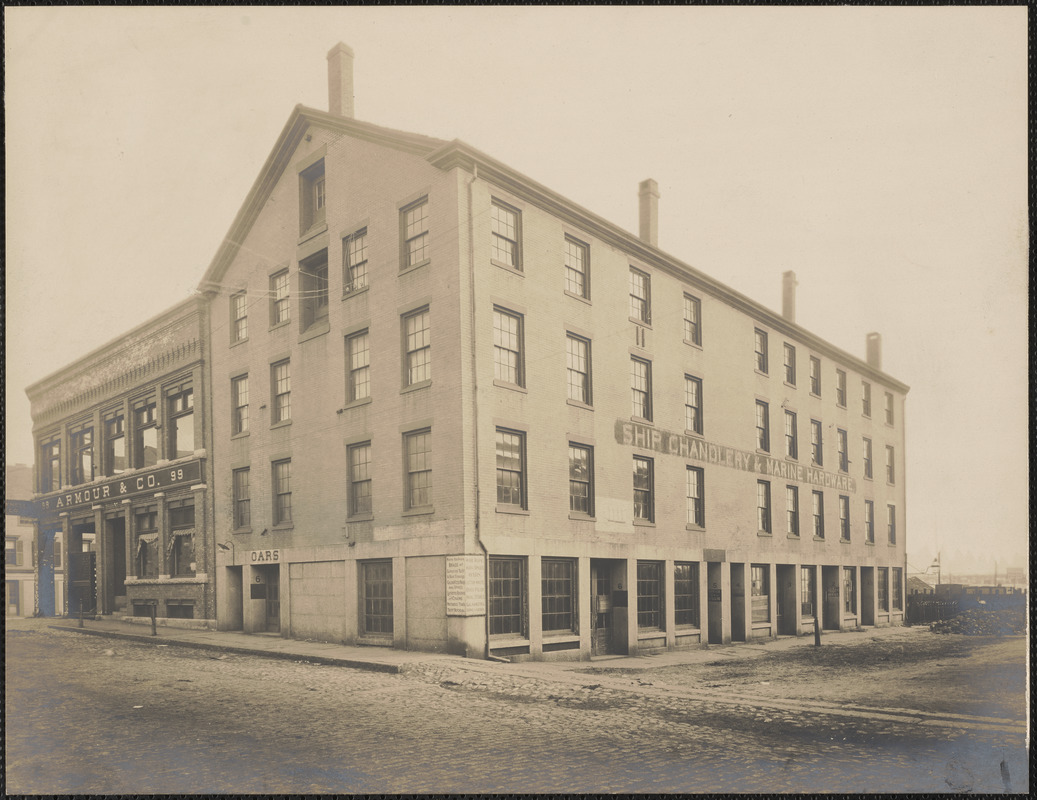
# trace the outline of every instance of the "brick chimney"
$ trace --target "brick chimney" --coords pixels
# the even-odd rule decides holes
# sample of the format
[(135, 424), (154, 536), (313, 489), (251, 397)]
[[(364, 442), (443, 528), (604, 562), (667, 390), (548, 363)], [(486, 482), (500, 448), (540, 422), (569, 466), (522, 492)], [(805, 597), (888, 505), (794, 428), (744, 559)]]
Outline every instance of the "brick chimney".
[(786, 271), (782, 273), (783, 283), (782, 306), (782, 315), (787, 321), (795, 323), (795, 296), (797, 283), (794, 271)]
[(646, 179), (639, 184), (639, 239), (653, 246), (658, 246), (658, 203), (659, 195), (657, 182), (652, 179)]
[(866, 360), (868, 364), (876, 369), (881, 370), (881, 334), (875, 332), (867, 333), (866, 340)]
[(339, 41), (327, 54), (328, 65), (329, 113), (350, 118), (354, 118), (353, 69), (354, 51), (347, 45)]

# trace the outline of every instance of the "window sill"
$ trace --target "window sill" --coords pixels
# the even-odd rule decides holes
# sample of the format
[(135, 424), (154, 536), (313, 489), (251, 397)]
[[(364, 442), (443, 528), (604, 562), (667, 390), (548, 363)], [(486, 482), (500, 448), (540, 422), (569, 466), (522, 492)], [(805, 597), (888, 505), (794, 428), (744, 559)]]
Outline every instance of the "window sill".
[(650, 419), (631, 415), (630, 420), (637, 423), (654, 427), (654, 422)]
[(706, 529), (704, 525), (700, 525), (692, 523), (687, 523), (685, 526), (685, 530), (689, 531), (698, 532), (702, 532), (704, 533)]
[(272, 331), (287, 328), (292, 320), (288, 319), (281, 322), (271, 323), (269, 330)]
[(800, 540), (801, 536), (797, 533), (788, 533), (786, 538), (792, 540)]
[(701, 343), (693, 341), (687, 339), (683, 339), (683, 343), (698, 350), (703, 350)]
[(788, 462), (798, 463), (798, 457), (793, 455), (786, 455), (783, 459)]
[(270, 529), (271, 532), (279, 532), (290, 531), (294, 530), (294, 523), (289, 522), (287, 523), (280, 523), (272, 525)]
[(687, 429), (684, 430), (685, 435), (700, 439), (704, 439), (704, 434), (700, 431), (698, 431)]
[(818, 542), (824, 542), (825, 540), (824, 536), (819, 536), (815, 535), (814, 537), (813, 535), (813, 541)]
[(429, 506), (427, 507), (423, 507), (404, 510), (401, 514), (401, 516), (408, 517), (426, 515), (430, 515), (434, 513), (434, 506)]
[(490, 648), (499, 647), (512, 647), (531, 646), (531, 642), (528, 638), (515, 634), (490, 634)]
[(839, 408), (845, 410), (847, 409), (847, 405), (845, 403), (841, 403), (837, 402), (836, 404), (837, 408)]
[(756, 374), (760, 376), (769, 378), (769, 373), (765, 371), (755, 368), (754, 371)]
[(579, 635), (571, 631), (566, 631), (562, 632), (543, 632), (543, 643), (557, 644), (573, 642), (579, 643), (580, 639)]
[(596, 522), (596, 517), (591, 515), (586, 515), (573, 512), (569, 512), (568, 519), (573, 521), (590, 522)]
[(563, 290), (564, 294), (569, 297), (584, 303), (591, 306), (591, 300), (587, 297), (582, 296), (567, 290)]
[(370, 404), (373, 399), (369, 396), (351, 401), (346, 404), (341, 411), (343, 411), (360, 407)]
[(391, 635), (382, 635), (360, 634), (356, 640), (358, 645), (377, 646), (387, 647), (393, 645), (393, 639)]
[(757, 536), (763, 538), (773, 538), (773, 533), (766, 531), (758, 530)]
[(271, 429), (276, 429), (286, 427), (292, 425), (292, 420), (290, 419), (289, 419), (271, 423)]
[(509, 264), (491, 258), (490, 263), (493, 265), (519, 277), (525, 277), (525, 276), (520, 266), (509, 265)]
[(344, 291), (342, 297), (343, 301), (344, 300), (366, 293), (369, 289), (369, 284), (362, 287), (351, 291)]
[(426, 258), (419, 262), (401, 267), (399, 274), (401, 276), (408, 274), (430, 264), (431, 258)]
[(869, 413), (862, 412), (861, 416), (865, 419), (869, 419), (868, 420), (872, 419), (872, 415)]
[(649, 520), (637, 519), (632, 520), (632, 524), (636, 527), (654, 528), (656, 524), (654, 521)]
[(771, 454), (769, 450), (770, 449), (766, 449), (757, 447), (755, 451), (757, 454), (764, 455), (770, 458)]
[(873, 481), (873, 477), (869, 475), (865, 475), (864, 477), (863, 475), (863, 480), (866, 480), (870, 482)]
[(329, 319), (325, 318), (313, 323), (305, 330), (300, 335), (299, 341), (304, 342), (325, 334), (330, 333), (330, 324)]
[(497, 504), (495, 508), (495, 513), (523, 516), (529, 516), (530, 514), (529, 510), (507, 505)]
[(818, 393), (810, 390), (809, 395), (814, 398), (821, 399), (821, 395)]
[(524, 387), (517, 384), (497, 379), (493, 379), (493, 385), (496, 387), (510, 390), (524, 394), (527, 394), (527, 389)]
[(351, 515), (346, 519), (346, 523), (368, 522), (373, 521), (374, 517), (373, 513), (369, 512), (366, 513)]
[(589, 411), (594, 411), (594, 407), (592, 405), (576, 400), (571, 399), (567, 399), (567, 405), (577, 408), (583, 409)]
[(786, 379), (783, 383), (784, 386), (789, 388), (796, 389), (797, 387), (795, 383), (792, 383), (787, 380)]
[(637, 636), (639, 640), (646, 639), (656, 639), (665, 634), (665, 630), (660, 627), (650, 627), (642, 628), (638, 627)]
[(231, 341), (230, 346), (231, 348), (248, 343), (250, 337), (244, 337), (244, 338)]
[(889, 542), (887, 543), (888, 547), (896, 548), (897, 547), (897, 543), (895, 542)]
[(850, 544), (851, 540), (848, 538), (842, 538), (842, 537), (838, 540), (843, 544)]
[(633, 323), (640, 326), (648, 329), (652, 329), (652, 324), (644, 320), (630, 316), (628, 319)]
[(248, 438), (251, 432), (247, 431), (243, 431), (234, 434), (230, 437), (232, 441), (234, 440)]
[(873, 541), (867, 541), (867, 540), (863, 543), (867, 546), (871, 546), (873, 547), (875, 546), (875, 542)]
[(312, 223), (306, 230), (300, 234), (298, 244), (301, 245), (313, 238), (328, 231), (328, 227), (326, 219)]
[(429, 387), (432, 383), (431, 379), (428, 379), (406, 386), (401, 389), (401, 394), (412, 392)]
[(253, 528), (249, 527), (247, 528), (237, 528), (232, 530), (232, 535), (249, 535), (253, 533)]

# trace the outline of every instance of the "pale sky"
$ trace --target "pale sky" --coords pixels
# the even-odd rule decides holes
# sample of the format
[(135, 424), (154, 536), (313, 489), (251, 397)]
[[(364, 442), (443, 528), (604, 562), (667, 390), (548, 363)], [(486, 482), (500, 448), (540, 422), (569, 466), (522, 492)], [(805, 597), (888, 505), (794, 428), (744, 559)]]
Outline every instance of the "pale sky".
[(797, 323), (862, 359), (867, 331), (883, 334), (883, 369), (907, 385), (907, 541), (909, 566), (924, 568), (940, 550), (945, 573), (1026, 564), (1028, 528), (1027, 305), (1027, 9), (951, 7), (432, 8), (6, 8), (6, 456), (9, 463), (33, 463), (31, 420), (24, 388), (186, 297), (196, 288), (295, 104), (327, 109), (326, 52), (340, 39), (354, 48), (357, 119), (446, 139), (460, 138), (629, 231), (637, 232), (637, 182), (651, 176), (660, 183), (660, 248), (778, 311), (784, 269), (798, 273)]

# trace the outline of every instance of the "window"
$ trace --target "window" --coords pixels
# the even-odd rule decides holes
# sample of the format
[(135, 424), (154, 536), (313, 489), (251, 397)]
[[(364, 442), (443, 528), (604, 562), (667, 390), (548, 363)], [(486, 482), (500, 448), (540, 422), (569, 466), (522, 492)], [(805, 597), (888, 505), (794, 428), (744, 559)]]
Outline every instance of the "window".
[(751, 568), (750, 576), (751, 600), (751, 622), (756, 623), (770, 623), (770, 570), (768, 565), (753, 564)]
[(60, 449), (60, 439), (56, 437), (42, 443), (40, 449), (41, 454), (40, 465), (40, 492), (46, 492), (53, 491), (61, 488)]
[(525, 577), (524, 560), (520, 558), (489, 557), (489, 631), (491, 636), (509, 635), (520, 637), (524, 635), (524, 616), (523, 609), (525, 593), (524, 588)]
[(135, 558), (138, 578), (157, 578), (159, 574), (159, 556), (157, 510), (154, 506), (137, 510), (134, 517), (136, 538), (136, 545)]
[(169, 524), (171, 530), (167, 542), (167, 548), (170, 558), (170, 575), (175, 576), (191, 576), (195, 574), (195, 568), (194, 541), (195, 511), (193, 503), (187, 500), (170, 503), (168, 511)]
[(700, 624), (699, 601), (699, 564), (694, 562), (687, 563), (676, 562), (674, 566), (674, 584), (675, 626), (680, 627), (691, 627), (698, 628)]
[(591, 376), (591, 345), (589, 340), (567, 333), (567, 365), (568, 399), (588, 405), (592, 405)]
[(71, 482), (74, 485), (90, 481), (94, 478), (93, 457), (93, 426), (84, 425), (70, 431), (70, 442), (72, 457), (72, 467)]
[(850, 518), (850, 504), (849, 497), (841, 494), (838, 499), (839, 508), (840, 530), (840, 539), (843, 541), (850, 541), (851, 537)]
[(886, 478), (888, 484), (895, 484), (895, 459), (893, 446), (887, 445), (886, 448)]
[(304, 233), (312, 227), (324, 222), (326, 218), (325, 171), (323, 158), (300, 173), (300, 233)]
[(877, 573), (876, 583), (877, 593), (877, 607), (879, 611), (889, 612), (889, 567), (878, 567), (876, 571)]
[(798, 453), (797, 416), (793, 411), (785, 410), (785, 446), (786, 456), (793, 459), (798, 459)]
[(368, 259), (366, 247), (367, 229), (366, 226), (343, 240), (343, 279), (344, 295), (360, 291), (368, 286)]
[(368, 331), (364, 330), (346, 337), (347, 371), (347, 403), (356, 402), (370, 397), (370, 366), (369, 335)]
[(871, 418), (871, 384), (866, 381), (862, 381), (862, 415)]
[(795, 348), (792, 344), (784, 343), (784, 366), (785, 382), (792, 386), (796, 386), (796, 353)]
[(821, 422), (816, 420), (811, 420), (811, 451), (813, 463), (818, 466), (823, 466), (823, 449), (822, 426)]
[(805, 618), (809, 618), (813, 617), (815, 613), (814, 606), (814, 601), (816, 590), (816, 568), (813, 566), (801, 566), (800, 573), (800, 594), (801, 616)]
[(401, 226), (402, 246), (401, 269), (405, 269), (419, 265), (426, 261), (430, 255), (428, 224), (428, 198), (425, 197), (401, 210)]
[(684, 298), (684, 341), (700, 346), (702, 342), (701, 317), (701, 301), (697, 298), (685, 293)]
[(791, 485), (786, 485), (786, 501), (787, 533), (791, 536), (800, 536), (799, 517), (799, 500), (798, 487)]
[(819, 396), (821, 395), (821, 366), (820, 359), (815, 357), (810, 357), (809, 364), (810, 393)]
[(430, 322), (429, 309), (426, 307), (403, 316), (403, 324), (405, 344), (405, 386), (415, 385), (431, 379), (430, 332)]
[(815, 489), (812, 494), (813, 530), (814, 536), (819, 539), (823, 539), (825, 534), (824, 527), (824, 501), (823, 492)]
[(767, 402), (756, 400), (756, 445), (758, 450), (769, 452), (769, 408)]
[(572, 559), (562, 559), (542, 558), (541, 565), (542, 629), (545, 633), (574, 633), (578, 632), (576, 612), (576, 561)]
[(771, 533), (772, 529), (771, 524), (771, 487), (769, 481), (758, 480), (757, 485), (757, 500), (758, 522), (758, 531), (766, 533)]
[(885, 421), (887, 425), (894, 425), (894, 399), (892, 394), (886, 391), (885, 396)]
[(651, 323), (650, 276), (631, 266), (629, 275), (630, 291), (630, 317), (647, 325)]
[(351, 445), (347, 448), (349, 489), (348, 496), (348, 516), (368, 515), (372, 512), (371, 443), (368, 442)]
[(898, 567), (891, 568), (892, 590), (892, 605), (894, 610), (903, 610), (903, 599), (902, 568)]
[(389, 559), (378, 561), (361, 562), (361, 575), (363, 598), (362, 635), (390, 638), (394, 631), (393, 606), (393, 586), (392, 563)]
[(119, 410), (106, 414), (103, 421), (104, 439), (104, 474), (110, 476), (124, 472), (127, 467), (126, 449), (125, 422), (123, 412)]
[(843, 574), (844, 606), (844, 613), (856, 613), (857, 608), (856, 595), (856, 569), (852, 567), (843, 567)]
[(249, 386), (248, 375), (243, 375), (232, 379), (231, 384), (232, 412), (232, 435), (247, 433), (249, 429)]
[(646, 360), (631, 356), (631, 374), (632, 416), (650, 421), (652, 417), (651, 386), (651, 363)]
[(526, 509), (525, 476), (524, 472), (525, 452), (525, 435), (520, 432), (497, 428), (496, 433), (496, 465), (497, 505), (508, 506), (518, 509)]
[(755, 329), (754, 334), (755, 362), (756, 371), (767, 374), (768, 370), (768, 333), (759, 329)]
[(702, 468), (688, 466), (686, 470), (687, 524), (692, 526), (701, 527), (705, 526), (704, 513), (704, 472)]
[(10, 538), (5, 539), (5, 564), (8, 566), (23, 566), (23, 544), (20, 539)]
[(249, 484), (250, 474), (250, 468), (241, 468), (232, 471), (234, 518), (234, 528), (239, 529), (249, 528), (251, 524), (250, 505), (250, 488)]
[(247, 299), (247, 294), (244, 292), (239, 292), (232, 295), (230, 299), (231, 337), (231, 343), (243, 341), (248, 338), (248, 325), (247, 312), (248, 308)]
[(276, 424), (291, 419), (291, 387), (290, 360), (286, 360), (271, 365), (271, 387), (273, 391), (272, 406), (272, 423)]
[(565, 290), (569, 293), (589, 300), (589, 248), (586, 244), (566, 236), (565, 241)]
[(185, 599), (171, 599), (165, 601), (166, 610), (165, 614), (167, 618), (194, 619), (194, 601)]
[(873, 477), (872, 457), (872, 440), (867, 437), (863, 437), (863, 467), (864, 477), (870, 479)]
[(167, 457), (171, 459), (182, 458), (192, 456), (195, 450), (195, 437), (193, 391), (189, 384), (184, 383), (167, 391), (168, 417), (168, 446)]
[(654, 522), (654, 464), (653, 459), (637, 456), (633, 456), (634, 521)]
[(270, 281), (271, 327), (290, 321), (289, 274), (287, 268), (271, 276)]
[(292, 521), (291, 462), (291, 458), (272, 462), (273, 504), (273, 525), (290, 525)]
[(846, 406), (846, 372), (841, 369), (836, 369), (836, 401), (838, 406), (845, 408)]
[(431, 431), (428, 429), (405, 434), (406, 472), (406, 509), (425, 509), (432, 506), (432, 470)]
[(327, 249), (299, 264), (302, 320), (302, 329), (306, 330), (314, 325), (327, 320), (329, 311), (329, 279)]
[(137, 469), (156, 465), (158, 457), (158, 439), (155, 396), (136, 401), (133, 406), (134, 435), (133, 466)]
[(497, 262), (517, 270), (521, 270), (520, 233), (520, 212), (494, 199), (491, 203), (491, 259)]
[(53, 553), (53, 565), (55, 569), (60, 569), (62, 566), (62, 543), (60, 539), (55, 539)]
[(639, 630), (663, 630), (663, 562), (647, 561), (637, 561), (637, 621)]
[(889, 544), (896, 544), (896, 521), (895, 506), (890, 503), (887, 507), (887, 518), (888, 540)]
[(839, 471), (848, 472), (848, 445), (847, 432), (842, 429), (837, 429), (837, 450)]
[(875, 539), (874, 514), (874, 502), (869, 499), (864, 501), (865, 505), (865, 534), (867, 543), (874, 543)]
[(583, 515), (594, 516), (593, 448), (588, 446), (569, 443), (569, 482), (570, 512)]
[(685, 422), (686, 430), (701, 435), (703, 431), (702, 390), (702, 381), (698, 378), (685, 374)]
[(494, 374), (495, 380), (518, 386), (524, 386), (523, 344), (522, 317), (494, 306), (493, 316), (494, 322)]

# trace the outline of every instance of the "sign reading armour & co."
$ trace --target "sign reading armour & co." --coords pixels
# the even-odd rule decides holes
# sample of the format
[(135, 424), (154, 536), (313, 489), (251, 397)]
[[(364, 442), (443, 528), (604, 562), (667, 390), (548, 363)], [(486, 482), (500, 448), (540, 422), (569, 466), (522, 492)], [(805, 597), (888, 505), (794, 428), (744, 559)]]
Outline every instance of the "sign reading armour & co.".
[(58, 495), (39, 500), (40, 515), (44, 515), (74, 509), (81, 506), (109, 502), (147, 493), (151, 493), (182, 485), (199, 483), (201, 476), (201, 461), (196, 460), (188, 462), (174, 464), (126, 477), (117, 477), (101, 483), (66, 491)]

